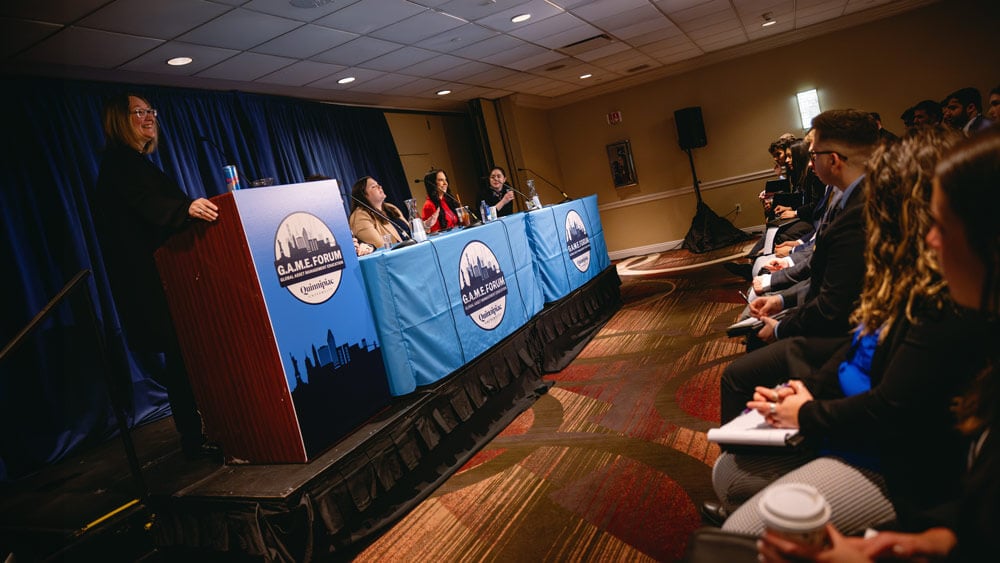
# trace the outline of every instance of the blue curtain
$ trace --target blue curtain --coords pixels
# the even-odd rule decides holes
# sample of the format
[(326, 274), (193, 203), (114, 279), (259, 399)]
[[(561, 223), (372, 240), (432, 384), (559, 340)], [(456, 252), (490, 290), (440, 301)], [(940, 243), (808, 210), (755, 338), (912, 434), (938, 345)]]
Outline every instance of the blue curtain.
[[(144, 97), (159, 111), (161, 138), (152, 159), (192, 197), (217, 195), (224, 190), (223, 165), (235, 164), (246, 182), (270, 176), (279, 184), (302, 182), (308, 175), (319, 174), (338, 179), (346, 202), (352, 182), (362, 175), (374, 175), (386, 189), (389, 200), (400, 206), (409, 195), (405, 175), (383, 113), (378, 109), (348, 107), (284, 98), (239, 93), (15, 77), (0, 78), (5, 97), (0, 153), (0, 248), (9, 259), (4, 278), (3, 313), (0, 317), (0, 347), (10, 341), (80, 269), (90, 269), (93, 274), (86, 285), (113, 356), (127, 366), (130, 380), (117, 382), (130, 396), (133, 426), (169, 414), (164, 391), (126, 352), (90, 212), (103, 144), (101, 114), (104, 101), (111, 95), (128, 90)], [(85, 444), (105, 440), (116, 432), (92, 335), (80, 296), (60, 308), (0, 369), (0, 481), (12, 480), (64, 457)]]

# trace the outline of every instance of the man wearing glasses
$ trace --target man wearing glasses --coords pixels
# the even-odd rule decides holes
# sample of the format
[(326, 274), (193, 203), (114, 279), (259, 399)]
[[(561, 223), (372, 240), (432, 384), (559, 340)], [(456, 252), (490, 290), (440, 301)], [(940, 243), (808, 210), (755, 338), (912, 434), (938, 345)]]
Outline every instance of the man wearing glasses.
[[(756, 385), (766, 385), (773, 377), (787, 378), (789, 349), (797, 344), (793, 336), (839, 337), (832, 339), (838, 342), (846, 338), (850, 328), (849, 317), (860, 295), (865, 268), (864, 257), (865, 234), (863, 181), (867, 161), (879, 140), (876, 123), (869, 113), (853, 110), (831, 110), (818, 115), (812, 122), (814, 134), (810, 149), (812, 165), (817, 176), (840, 193), (818, 233), (810, 263), (809, 289), (795, 288), (754, 300), (750, 305), (751, 315), (760, 318), (764, 323), (757, 336), (765, 342), (779, 341), (753, 351), (731, 363), (722, 375), (722, 423), (739, 414)], [(788, 310), (779, 322), (770, 317), (783, 310)]]

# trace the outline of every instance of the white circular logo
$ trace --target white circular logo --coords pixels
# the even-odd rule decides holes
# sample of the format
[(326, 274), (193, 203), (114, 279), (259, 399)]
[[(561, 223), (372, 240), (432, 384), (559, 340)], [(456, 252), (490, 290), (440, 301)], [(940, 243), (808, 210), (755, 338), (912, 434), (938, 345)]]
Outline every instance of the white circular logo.
[(329, 227), (319, 218), (307, 212), (296, 212), (286, 217), (279, 226), (275, 235), (275, 257), (274, 266), (280, 285), (288, 290), (296, 299), (309, 304), (317, 304), (325, 302), (335, 294), (340, 284), (344, 263), (342, 251)]
[(589, 266), (591, 258), (590, 250), (591, 246), (584, 222), (579, 214), (574, 210), (570, 210), (567, 214), (565, 221), (565, 232), (567, 249), (571, 260), (580, 272), (586, 272)]
[(505, 313), (507, 290), (506, 281), (497, 259), (488, 246), (479, 241), (471, 241), (463, 249), (459, 264), (459, 279), (464, 311), (476, 325), (485, 330), (491, 330), (499, 325), (503, 319)]

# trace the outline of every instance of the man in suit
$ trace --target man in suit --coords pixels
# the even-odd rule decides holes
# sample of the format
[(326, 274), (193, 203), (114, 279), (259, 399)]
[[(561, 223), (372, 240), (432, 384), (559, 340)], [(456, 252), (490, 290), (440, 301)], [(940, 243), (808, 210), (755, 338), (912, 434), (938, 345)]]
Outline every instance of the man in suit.
[(864, 245), (863, 190), (859, 189), (865, 173), (867, 160), (879, 139), (875, 122), (870, 115), (854, 110), (832, 110), (821, 114), (813, 120), (814, 137), (810, 152), (814, 171), (820, 179), (840, 192), (840, 196), (831, 209), (822, 229), (817, 235), (810, 266), (810, 287), (804, 302), (788, 313), (781, 322), (769, 317), (793, 304), (784, 302), (781, 296), (770, 296), (756, 300), (751, 305), (752, 312), (766, 323), (757, 336), (767, 342), (793, 335), (820, 336), (843, 335), (849, 328), (848, 317), (859, 295), (864, 272)]
[[(722, 422), (726, 422), (740, 413), (756, 385), (774, 385), (774, 378), (786, 379), (789, 372), (787, 364), (789, 336), (820, 336), (846, 339), (850, 328), (849, 317), (860, 295), (865, 268), (864, 257), (865, 234), (863, 181), (867, 161), (879, 140), (875, 121), (868, 113), (854, 110), (830, 110), (813, 119), (814, 137), (811, 146), (812, 166), (821, 180), (840, 192), (817, 236), (809, 269), (810, 274), (808, 288), (758, 298), (751, 303), (751, 313), (766, 323), (757, 336), (769, 344), (733, 361), (724, 372), (721, 385), (722, 405)], [(780, 321), (769, 317), (794, 304)]]
[(979, 91), (975, 88), (967, 87), (950, 93), (942, 102), (943, 121), (955, 128), (962, 130), (968, 137), (990, 127), (993, 123), (982, 115), (982, 99)]

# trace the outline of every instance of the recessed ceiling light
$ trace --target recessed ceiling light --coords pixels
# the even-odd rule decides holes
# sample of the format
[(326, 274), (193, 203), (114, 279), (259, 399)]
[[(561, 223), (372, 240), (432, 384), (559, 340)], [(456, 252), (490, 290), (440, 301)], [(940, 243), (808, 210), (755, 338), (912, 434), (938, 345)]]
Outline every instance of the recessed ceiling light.
[(517, 15), (513, 17), (509, 20), (513, 23), (520, 23), (526, 21), (532, 17), (531, 14), (526, 13), (524, 14)]
[(356, 78), (354, 77), (346, 77), (338, 80), (338, 84), (347, 84), (352, 82), (356, 80)]
[(437, 92), (437, 95), (442, 96), (450, 94), (453, 91), (446, 89), (445, 89)]
[(168, 65), (173, 66), (183, 66), (191, 63), (194, 60), (190, 57), (175, 57), (166, 61)]
[(762, 15), (763, 22), (761, 27), (767, 27), (773, 25), (777, 23), (773, 16), (771, 12), (769, 12)]
[(587, 73), (579, 76), (580, 79), (587, 79), (592, 77), (592, 75), (591, 73)]

